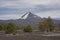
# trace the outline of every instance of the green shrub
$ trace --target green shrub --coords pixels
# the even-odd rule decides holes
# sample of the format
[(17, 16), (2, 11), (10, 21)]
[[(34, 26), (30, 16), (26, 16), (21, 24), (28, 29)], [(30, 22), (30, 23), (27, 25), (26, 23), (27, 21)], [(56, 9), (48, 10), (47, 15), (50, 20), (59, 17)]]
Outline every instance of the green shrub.
[(17, 31), (14, 24), (10, 22), (9, 24), (8, 22), (8, 24), (5, 31), (6, 34), (16, 34)]
[(24, 27), (24, 32), (32, 32), (32, 28), (29, 24), (28, 26)]

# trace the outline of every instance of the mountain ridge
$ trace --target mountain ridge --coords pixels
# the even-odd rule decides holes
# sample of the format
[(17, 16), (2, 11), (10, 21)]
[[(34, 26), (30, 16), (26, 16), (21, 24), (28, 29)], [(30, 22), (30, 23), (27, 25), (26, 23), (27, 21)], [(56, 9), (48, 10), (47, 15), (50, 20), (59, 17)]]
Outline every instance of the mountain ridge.
[[(9, 22), (13, 22), (16, 26), (18, 26), (18, 27), (22, 27), (22, 26), (31, 25), (33, 28), (37, 28), (38, 25), (40, 21), (41, 22), (42, 20), (45, 20), (46, 18), (41, 18), (41, 17), (39, 17), (39, 16), (32, 13), (31, 12), (25, 13), (24, 15), (22, 15), (22, 17), (18, 19), (15, 20), (0, 20), (0, 23), (9, 23)], [(60, 20), (58, 21), (58, 20), (52, 20), (57, 24), (60, 22)], [(26, 18), (24, 20), (23, 17), (25, 17), (26, 16)], [(28, 14), (28, 15), (27, 15)], [(26, 15), (27, 15), (27, 16)]]

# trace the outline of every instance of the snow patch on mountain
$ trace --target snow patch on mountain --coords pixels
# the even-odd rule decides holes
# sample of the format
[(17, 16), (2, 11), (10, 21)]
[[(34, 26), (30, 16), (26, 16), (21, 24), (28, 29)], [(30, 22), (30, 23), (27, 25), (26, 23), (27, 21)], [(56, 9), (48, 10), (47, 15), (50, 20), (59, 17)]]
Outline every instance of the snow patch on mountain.
[(26, 19), (28, 17), (29, 13), (24, 14), (22, 17), (21, 15), (21, 19)]
[(29, 19), (30, 20), (35, 19), (37, 19), (35, 20), (40, 19), (40, 17), (30, 12), (27, 12), (29, 13), (25, 13), (22, 17), (21, 15), (21, 19)]

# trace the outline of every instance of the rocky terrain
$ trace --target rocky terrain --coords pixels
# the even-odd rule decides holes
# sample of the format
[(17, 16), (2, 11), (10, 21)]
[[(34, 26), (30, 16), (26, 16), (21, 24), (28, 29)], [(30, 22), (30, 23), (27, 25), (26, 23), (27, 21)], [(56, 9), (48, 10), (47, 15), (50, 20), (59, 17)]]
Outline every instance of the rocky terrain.
[[(6, 34), (4, 32), (0, 32), (0, 40), (60, 40), (60, 35), (58, 36), (41, 36), (43, 35), (47, 35), (49, 34), (38, 32), (34, 32), (30, 33), (18, 32), (16, 35)], [(57, 34), (57, 33), (56, 32), (56, 34)], [(60, 33), (59, 32), (59, 34), (60, 34)]]

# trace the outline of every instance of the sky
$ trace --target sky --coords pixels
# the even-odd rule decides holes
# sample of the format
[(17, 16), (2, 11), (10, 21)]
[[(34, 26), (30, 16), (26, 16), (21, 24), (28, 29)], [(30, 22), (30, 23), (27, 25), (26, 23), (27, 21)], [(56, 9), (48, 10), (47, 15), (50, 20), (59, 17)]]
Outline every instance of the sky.
[(51, 18), (55, 18), (59, 19), (60, 17), (60, 0), (0, 0), (0, 20), (14, 19), (18, 19), (19, 18), (24, 14), (28, 12), (32, 12), (32, 13), (37, 15), (43, 18), (44, 17), (48, 18), (46, 17), (51, 16)]

